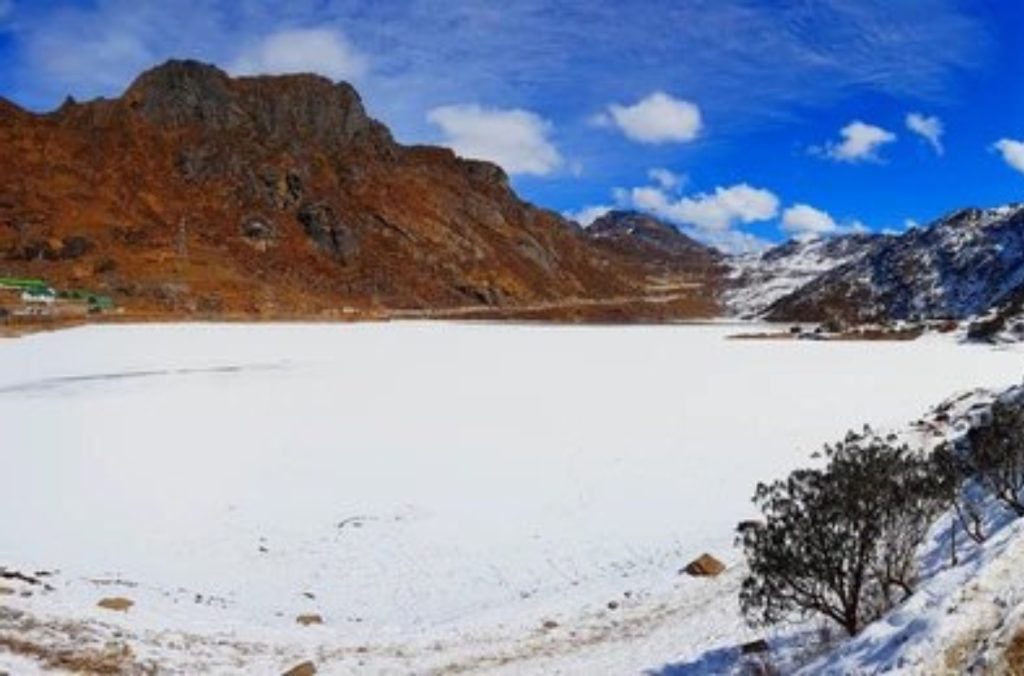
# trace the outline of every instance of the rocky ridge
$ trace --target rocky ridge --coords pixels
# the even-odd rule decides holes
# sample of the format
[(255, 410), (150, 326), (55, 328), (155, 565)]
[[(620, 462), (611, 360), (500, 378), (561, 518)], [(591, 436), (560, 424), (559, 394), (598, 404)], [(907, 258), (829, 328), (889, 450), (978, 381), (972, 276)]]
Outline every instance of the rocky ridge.
[(193, 61), (171, 61), (139, 76), (120, 98), (79, 103), (70, 99), (53, 113), (37, 115), (0, 101), (0, 143), (6, 150), (0, 168), (0, 275), (41, 278), (61, 288), (84, 288), (109, 294), (132, 312), (174, 316), (331, 317), (474, 308), (500, 316), (507, 309), (542, 307), (551, 319), (610, 318), (632, 320), (714, 314), (711, 292), (680, 294), (669, 302), (647, 303), (650, 266), (631, 253), (597, 245), (580, 227), (551, 212), (525, 203), (514, 194), (503, 171), (491, 163), (461, 159), (445, 148), (398, 145), (384, 126), (370, 117), (353, 87), (311, 75), (232, 78), (215, 67)]

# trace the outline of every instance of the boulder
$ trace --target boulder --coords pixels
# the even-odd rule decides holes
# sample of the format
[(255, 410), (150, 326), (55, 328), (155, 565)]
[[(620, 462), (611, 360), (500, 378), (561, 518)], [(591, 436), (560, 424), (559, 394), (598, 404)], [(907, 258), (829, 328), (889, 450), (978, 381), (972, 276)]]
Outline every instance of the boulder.
[(301, 625), (306, 626), (323, 624), (323, 619), (321, 615), (317, 614), (303, 614), (296, 617), (296, 622)]
[(318, 672), (313, 661), (305, 661), (289, 669), (283, 673), (283, 676), (312, 676)]
[(710, 554), (705, 553), (687, 564), (681, 572), (691, 576), (700, 577), (710, 577), (717, 576), (725, 570), (725, 565)]

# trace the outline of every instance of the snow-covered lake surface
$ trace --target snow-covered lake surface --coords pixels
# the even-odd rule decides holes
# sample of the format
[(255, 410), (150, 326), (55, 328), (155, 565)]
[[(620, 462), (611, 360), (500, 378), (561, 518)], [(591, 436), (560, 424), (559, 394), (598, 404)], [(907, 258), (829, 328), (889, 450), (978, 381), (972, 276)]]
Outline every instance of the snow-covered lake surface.
[[(170, 629), (275, 645), (237, 658), (271, 671), (313, 649), (327, 669), (491, 668), (540, 672), (564, 666), (621, 672), (686, 660), (746, 635), (735, 609), (736, 574), (711, 581), (679, 577), (677, 570), (705, 550), (734, 565), (733, 527), (753, 514), (749, 499), (757, 482), (785, 475), (826, 443), (863, 424), (902, 426), (957, 390), (1019, 383), (1024, 365), (1020, 350), (958, 345), (943, 337), (888, 343), (726, 340), (737, 326), (557, 327), (432, 323), (348, 325), (163, 325), (90, 327), (0, 342), (0, 468), (0, 565), (27, 570), (59, 570), (54, 592), (17, 601), (32, 612), (116, 623), (155, 635)], [(98, 598), (118, 594), (137, 603), (126, 615), (94, 608)], [(323, 626), (299, 627), (296, 616), (320, 613)]]

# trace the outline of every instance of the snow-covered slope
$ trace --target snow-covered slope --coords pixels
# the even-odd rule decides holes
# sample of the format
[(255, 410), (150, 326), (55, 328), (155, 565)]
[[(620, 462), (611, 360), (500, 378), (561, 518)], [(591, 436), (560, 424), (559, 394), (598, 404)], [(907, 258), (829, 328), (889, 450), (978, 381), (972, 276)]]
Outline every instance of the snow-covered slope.
[(965, 318), (984, 313), (1024, 284), (1024, 205), (1016, 204), (988, 210), (970, 209), (959, 211), (926, 227), (913, 229), (898, 237), (890, 238), (861, 258), (825, 273), (772, 305), (766, 314), (769, 319), (779, 321), (819, 321), (836, 316), (854, 323), (925, 318)]
[[(1020, 574), (1024, 561), (1024, 519), (1016, 519), (1010, 510), (990, 496), (981, 507), (987, 540), (979, 545), (963, 534), (953, 512), (948, 512), (935, 522), (919, 554), (920, 581), (914, 595), (853, 638), (843, 638), (841, 632), (826, 622), (813, 619), (804, 624), (783, 625), (765, 634), (769, 650), (745, 656), (737, 644), (724, 644), (688, 661), (668, 665), (658, 673), (665, 676), (709, 674), (739, 676), (751, 673), (796, 673), (802, 676), (892, 674), (930, 676), (934, 674), (1019, 674), (1024, 666), (1024, 577)], [(1017, 385), (1006, 390), (977, 389), (952, 396), (898, 435), (914, 447), (927, 449), (964, 434), (972, 422), (980, 419), (995, 398), (1022, 400), (1024, 389)], [(951, 528), (959, 529), (955, 540), (951, 538)], [(955, 544), (956, 561), (950, 556)]]
[[(0, 648), (0, 671), (15, 639), (51, 653), (129, 647), (132, 662), (184, 673), (276, 673), (309, 658), (325, 673), (382, 672), (633, 673), (659, 665), (700, 660), (707, 651), (757, 638), (737, 612), (736, 591), (743, 572), (732, 544), (735, 522), (752, 516), (752, 487), (806, 462), (812, 451), (864, 422), (898, 425), (917, 416), (942, 393), (980, 385), (1004, 387), (1019, 379), (1022, 353), (929, 336), (913, 343), (886, 344), (727, 340), (731, 326), (537, 327), (395, 322), (357, 325), (188, 325), (96, 326), (0, 342), (0, 514), (0, 566), (38, 580), (0, 579)], [(688, 579), (677, 570), (706, 550), (731, 566), (715, 580)], [(126, 613), (96, 607), (103, 597), (123, 597), (135, 603)], [(302, 615), (320, 615), (323, 625), (296, 623)]]
[(726, 310), (734, 316), (754, 317), (760, 314), (773, 303), (827, 272), (861, 258), (888, 238), (881, 235), (852, 234), (832, 237), (822, 237), (805, 240), (792, 240), (762, 253), (736, 256), (727, 260), (730, 269), (723, 297)]
[[(802, 669), (800, 674), (842, 676), (847, 674), (888, 673), (938, 674), (943, 673), (1021, 673), (1023, 653), (1014, 658), (1006, 654), (1014, 640), (1024, 646), (1024, 520), (1016, 519), (1009, 509), (990, 496), (983, 509), (987, 540), (979, 546), (961, 533), (957, 539), (957, 561), (952, 563), (950, 529), (961, 528), (951, 512), (936, 523), (920, 557), (924, 581), (910, 599), (848, 641)], [(943, 419), (950, 418), (948, 423), (932, 423), (947, 439), (961, 435), (994, 398), (992, 393), (982, 391), (949, 401), (943, 408)], [(1024, 391), (1018, 386), (999, 394), (1000, 398), (1021, 401)], [(1018, 661), (1008, 670), (1007, 659)]]

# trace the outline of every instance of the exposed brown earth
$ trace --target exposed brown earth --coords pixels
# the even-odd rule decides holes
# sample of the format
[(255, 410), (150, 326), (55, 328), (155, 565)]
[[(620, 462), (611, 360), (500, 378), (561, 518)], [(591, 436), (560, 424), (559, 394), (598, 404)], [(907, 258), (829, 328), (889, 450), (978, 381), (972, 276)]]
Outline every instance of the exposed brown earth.
[(155, 665), (138, 661), (132, 649), (125, 642), (104, 640), (94, 636), (89, 627), (69, 622), (44, 623), (23, 612), (0, 606), (0, 653), (6, 652), (28, 658), (47, 668), (67, 672), (90, 674), (151, 674), (157, 671)]
[[(464, 160), (441, 148), (398, 145), (384, 126), (368, 117), (354, 88), (309, 75), (233, 79), (210, 65), (175, 60), (141, 75), (119, 99), (67, 103), (53, 113), (38, 116), (0, 99), (0, 275), (41, 278), (58, 287), (107, 293), (130, 314), (184, 318), (238, 316), (254, 318), (364, 318), (391, 312), (476, 307), (495, 317), (519, 308), (548, 318), (650, 320), (715, 314), (713, 288), (717, 270), (683, 260), (650, 262), (621, 246), (598, 245), (577, 225), (518, 199), (500, 168), (488, 163)], [(670, 303), (621, 302), (613, 312), (594, 311), (593, 301), (660, 297), (664, 276), (691, 285)]]
[(126, 612), (135, 604), (132, 600), (122, 597), (108, 597), (100, 600), (97, 604), (98, 607), (109, 610), (121, 612)]

